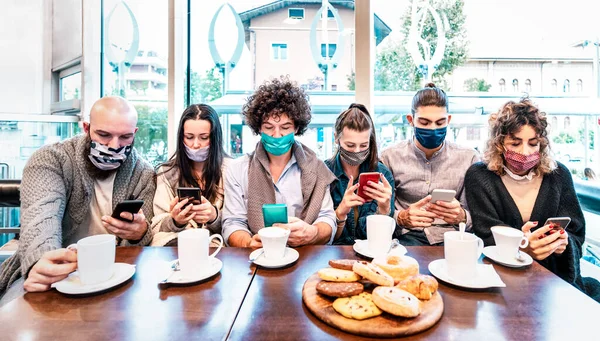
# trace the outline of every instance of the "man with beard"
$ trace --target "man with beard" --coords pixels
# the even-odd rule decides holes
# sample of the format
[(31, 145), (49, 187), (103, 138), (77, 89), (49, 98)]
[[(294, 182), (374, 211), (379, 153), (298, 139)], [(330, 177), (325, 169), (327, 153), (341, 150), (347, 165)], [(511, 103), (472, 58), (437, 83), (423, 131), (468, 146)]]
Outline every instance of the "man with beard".
[[(155, 176), (153, 168), (139, 156), (133, 146), (137, 122), (137, 111), (128, 101), (120, 97), (106, 97), (97, 101), (91, 109), (89, 122), (82, 123), (85, 133), (58, 143), (42, 147), (32, 155), (24, 169), (21, 185), (21, 233), (17, 252), (2, 264), (0, 276), (0, 294), (5, 293), (0, 305), (22, 294), (24, 290), (30, 292), (49, 290), (51, 284), (62, 280), (77, 268), (77, 253), (65, 247), (87, 236), (110, 233), (115, 235), (119, 246), (138, 245), (148, 245), (153, 237), (148, 222), (152, 217), (152, 205), (155, 188)], [(132, 199), (145, 200), (142, 209), (136, 214), (125, 212), (120, 217), (132, 222), (112, 218), (111, 214), (119, 202)]]

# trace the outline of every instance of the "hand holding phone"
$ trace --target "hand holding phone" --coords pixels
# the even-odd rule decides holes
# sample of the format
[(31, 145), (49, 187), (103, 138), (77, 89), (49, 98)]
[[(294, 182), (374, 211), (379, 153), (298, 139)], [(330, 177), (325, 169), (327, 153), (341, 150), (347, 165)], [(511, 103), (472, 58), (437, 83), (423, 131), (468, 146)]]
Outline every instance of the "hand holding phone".
[(132, 214), (132, 215), (138, 213), (142, 206), (143, 206), (144, 202), (143, 200), (125, 200), (125, 201), (118, 203), (115, 208), (111, 216), (116, 219), (123, 221), (129, 222), (133, 222), (133, 220), (129, 220), (125, 218), (121, 217), (121, 213), (128, 212)]
[(201, 204), (201, 196), (202, 196), (200, 188), (186, 187), (178, 187), (177, 190), (179, 201), (181, 201), (185, 199), (188, 199), (188, 203), (183, 207), (186, 207), (193, 204), (193, 205), (197, 205)]
[(454, 190), (438, 189), (434, 189), (431, 194), (431, 198), (430, 202), (435, 204), (438, 201), (450, 202), (454, 200), (455, 199), (456, 191)]
[(551, 229), (550, 231), (546, 233), (546, 235), (550, 235), (551, 233), (558, 232), (565, 229), (569, 224), (572, 218), (568, 217), (554, 217), (552, 218), (548, 218), (544, 224), (543, 226), (547, 225), (551, 225)]
[(287, 206), (286, 204), (263, 204), (262, 208), (263, 212), (264, 223), (264, 227), (270, 227), (277, 223), (281, 223), (286, 224), (288, 223)]
[(361, 173), (359, 176), (359, 186), (358, 190), (357, 195), (364, 199), (368, 201), (372, 200), (372, 199), (368, 194), (364, 192), (363, 188), (367, 186), (369, 181), (375, 182), (375, 183), (379, 182), (380, 177), (380, 173), (376, 172), (367, 172), (365, 173)]

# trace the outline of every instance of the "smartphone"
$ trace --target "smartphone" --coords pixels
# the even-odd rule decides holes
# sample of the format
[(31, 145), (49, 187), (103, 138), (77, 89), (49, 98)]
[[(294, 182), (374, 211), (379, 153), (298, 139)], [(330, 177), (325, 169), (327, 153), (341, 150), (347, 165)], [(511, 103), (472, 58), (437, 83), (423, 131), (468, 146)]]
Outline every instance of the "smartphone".
[(371, 181), (375, 183), (378, 183), (380, 178), (380, 173), (376, 172), (367, 172), (365, 173), (361, 173), (359, 176), (359, 181), (358, 179), (359, 185), (357, 195), (366, 200), (371, 200), (373, 199), (369, 196), (363, 191), (363, 187), (368, 186), (368, 182)]
[(288, 223), (287, 206), (286, 204), (263, 204), (262, 208), (264, 221), (264, 227), (270, 227), (277, 223), (281, 223), (286, 224)]
[[(550, 224), (555, 232), (559, 232), (560, 230), (564, 230), (568, 226), (571, 221), (571, 217), (555, 217), (551, 218), (548, 218), (544, 224), (543, 226)], [(551, 232), (550, 231), (545, 234), (547, 235), (551, 234)]]
[(184, 200), (185, 198), (189, 199), (187, 204), (183, 207), (187, 207), (189, 205), (193, 204), (197, 205), (201, 203), (201, 189), (199, 188), (192, 188), (180, 187), (178, 188), (177, 189), (177, 193), (180, 201)]
[(142, 206), (143, 206), (144, 202), (143, 200), (125, 200), (125, 201), (118, 203), (115, 208), (112, 214), (112, 217), (120, 220), (128, 222), (132, 222), (132, 220), (127, 219), (120, 216), (122, 212), (128, 212), (134, 214), (138, 213)]
[(456, 191), (454, 190), (438, 189), (434, 189), (431, 194), (431, 203), (435, 203), (438, 201), (450, 202), (455, 199)]

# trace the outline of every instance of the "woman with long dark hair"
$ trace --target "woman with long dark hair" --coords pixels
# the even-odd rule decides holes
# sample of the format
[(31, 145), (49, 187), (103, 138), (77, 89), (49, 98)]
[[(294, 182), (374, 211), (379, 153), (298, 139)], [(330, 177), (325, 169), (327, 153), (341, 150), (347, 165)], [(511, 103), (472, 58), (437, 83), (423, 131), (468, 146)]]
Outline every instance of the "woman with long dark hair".
[[(223, 202), (223, 172), (228, 159), (223, 147), (222, 129), (217, 112), (207, 104), (195, 104), (188, 107), (183, 113), (180, 120), (177, 136), (177, 148), (172, 157), (158, 168), (156, 193), (154, 199), (154, 217), (152, 224), (154, 235), (152, 245), (176, 245), (177, 233), (191, 227), (207, 227), (212, 234), (221, 232), (221, 210)], [(202, 193), (201, 202), (193, 202), (189, 204), (188, 199), (181, 200), (177, 195), (177, 187), (187, 187), (200, 188)]]
[[(336, 214), (337, 231), (334, 245), (353, 245), (356, 239), (366, 239), (366, 216), (374, 214), (380, 214), (394, 216), (394, 180), (390, 171), (383, 163), (379, 162), (377, 144), (374, 124), (368, 111), (364, 105), (355, 103), (339, 115), (336, 121), (334, 129), (334, 136), (338, 149), (334, 156), (325, 162), (336, 177), (330, 188)], [(379, 172), (379, 181), (365, 187), (364, 191), (371, 200), (366, 200), (356, 194), (359, 185), (358, 180), (359, 174), (369, 172)]]

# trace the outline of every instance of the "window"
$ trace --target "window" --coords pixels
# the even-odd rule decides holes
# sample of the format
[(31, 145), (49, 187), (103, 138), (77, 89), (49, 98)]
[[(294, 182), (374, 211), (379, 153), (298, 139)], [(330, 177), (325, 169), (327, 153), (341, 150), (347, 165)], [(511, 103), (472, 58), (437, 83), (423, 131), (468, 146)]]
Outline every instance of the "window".
[(274, 60), (287, 60), (287, 44), (274, 43), (273, 45), (272, 43), (272, 55)]
[[(334, 14), (333, 13), (331, 10), (331, 9), (328, 8), (327, 15), (328, 19), (331, 20), (335, 18)], [(320, 17), (323, 17), (323, 13), (322, 11), (322, 16)]]
[[(336, 52), (337, 44), (330, 44), (332, 43), (328, 44), (321, 44), (321, 55), (323, 58), (327, 58), (331, 59), (335, 53)], [(327, 45), (328, 45), (328, 52), (326, 49)]]
[(570, 81), (567, 79), (566, 79), (563, 84), (563, 92), (568, 93), (570, 92)]
[(530, 79), (526, 79), (525, 82), (525, 91), (529, 93), (530, 91), (531, 93), (531, 81)]
[(505, 92), (505, 88), (506, 84), (505, 83), (505, 78), (504, 80), (503, 78), (499, 80), (499, 88), (500, 92)]
[(60, 77), (60, 81), (59, 101), (62, 101), (74, 99), (79, 99), (81, 95), (81, 72), (77, 72), (77, 73), (61, 78)]
[(583, 83), (581, 79), (578, 79), (577, 82), (577, 92), (579, 93), (583, 92)]
[(568, 116), (564, 118), (564, 121), (563, 126), (564, 130), (569, 130), (570, 126), (570, 116), (569, 118)]
[(331, 91), (337, 91), (337, 85), (333, 84), (331, 86)]
[(289, 8), (288, 11), (288, 17), (291, 19), (304, 19), (304, 8)]
[(554, 92), (558, 91), (557, 90), (557, 81), (556, 79), (552, 79), (551, 84), (551, 90)]
[(514, 92), (519, 92), (519, 84), (517, 79), (513, 79), (512, 83), (513, 91)]

